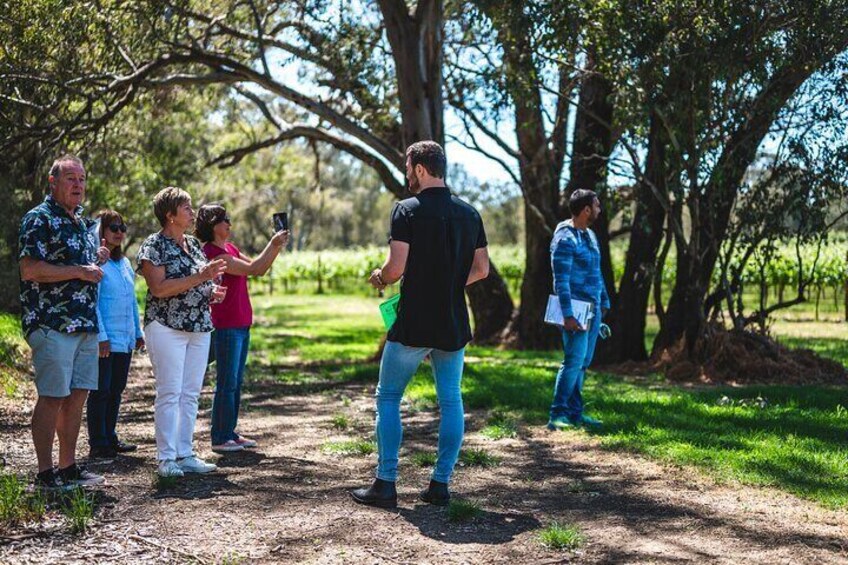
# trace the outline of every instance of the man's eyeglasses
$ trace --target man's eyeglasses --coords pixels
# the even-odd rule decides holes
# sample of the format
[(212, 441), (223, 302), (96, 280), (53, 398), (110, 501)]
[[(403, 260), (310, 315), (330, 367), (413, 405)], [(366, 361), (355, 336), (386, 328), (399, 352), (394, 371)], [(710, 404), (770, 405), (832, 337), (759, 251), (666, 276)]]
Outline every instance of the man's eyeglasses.
[(122, 223), (120, 224), (110, 224), (108, 227), (110, 231), (114, 233), (118, 233), (119, 231), (123, 233), (126, 233), (128, 228), (127, 228), (126, 224)]

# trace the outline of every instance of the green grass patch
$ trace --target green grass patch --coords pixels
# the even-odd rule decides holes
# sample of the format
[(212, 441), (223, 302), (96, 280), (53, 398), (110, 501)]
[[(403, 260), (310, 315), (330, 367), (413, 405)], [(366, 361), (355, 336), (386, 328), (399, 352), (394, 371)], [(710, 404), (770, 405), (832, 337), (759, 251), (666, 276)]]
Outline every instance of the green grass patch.
[(577, 549), (584, 544), (585, 538), (578, 528), (574, 525), (566, 524), (562, 525), (554, 521), (553, 523), (541, 530), (538, 535), (539, 542), (548, 549), (560, 551)]
[(347, 456), (364, 456), (373, 454), (376, 450), (376, 446), (374, 442), (363, 440), (345, 440), (347, 441), (325, 442), (321, 448), (325, 453), (342, 455)]
[(176, 476), (160, 476), (158, 473), (154, 472), (151, 481), (152, 487), (159, 492), (167, 491), (176, 487), (180, 481), (180, 477)]
[[(748, 484), (772, 486), (833, 508), (848, 508), (848, 416), (848, 398), (845, 387), (817, 387), (759, 386), (695, 389), (670, 386), (659, 377), (637, 380), (589, 372), (584, 393), (588, 414), (604, 421), (602, 429), (592, 432), (604, 447), (641, 453), (666, 462), (697, 467), (720, 481), (733, 480)], [(371, 359), (384, 332), (377, 309), (379, 298), (295, 295), (258, 298), (255, 302), (258, 323), (253, 332), (251, 374), (285, 383), (348, 382), (377, 383), (378, 365), (364, 360)], [(502, 351), (488, 347), (469, 346), (462, 384), (464, 402), (467, 409), (501, 415), (507, 414), (526, 425), (545, 425), (556, 372), (562, 352)], [(833, 359), (848, 363), (848, 344), (843, 323), (782, 320), (774, 326), (774, 335), (788, 345), (809, 348)], [(431, 369), (424, 362), (412, 380), (405, 395), (410, 411), (434, 409), (437, 404)], [(508, 437), (512, 433), (505, 419), (491, 419), (484, 428), (486, 437)], [(277, 364), (317, 363), (319, 367), (279, 370)], [(646, 330), (648, 340), (657, 332), (656, 320), (650, 316)], [(759, 396), (766, 401), (763, 408), (756, 400)], [(726, 395), (732, 402), (718, 403)], [(409, 459), (414, 463), (420, 456), (413, 454)]]
[(433, 452), (415, 452), (409, 456), (410, 462), (417, 466), (422, 467), (431, 467), (435, 465), (437, 458), (437, 454)]
[(472, 448), (474, 449), (461, 450), (459, 457), (459, 461), (462, 465), (466, 466), (485, 467), (483, 468), (498, 466), (501, 462), (500, 458), (487, 452), (486, 450), (478, 448)]
[(251, 332), (251, 350), (262, 354), (262, 362), (272, 364), (325, 361), (345, 362), (366, 360), (375, 354), (381, 337), (385, 333), (380, 320), (378, 305), (381, 299), (360, 297), (331, 295), (318, 296), (300, 295), (258, 296), (254, 301), (256, 323)]
[(346, 415), (342, 414), (335, 414), (331, 419), (330, 423), (333, 428), (342, 431), (347, 430), (351, 425), (351, 421)]
[(5, 313), (0, 313), (0, 394), (6, 397), (13, 398), (19, 396), (23, 382), (21, 372), (25, 367), (24, 361), (25, 341), (22, 336), (20, 322), (17, 316)]
[[(827, 337), (810, 338), (806, 337), (780, 337), (779, 341), (783, 344), (791, 348), (803, 348), (812, 350), (819, 355), (839, 362), (848, 367), (848, 339), (843, 338)], [(844, 334), (848, 334), (845, 324), (841, 324), (841, 330)]]
[(0, 472), (0, 526), (12, 526), (23, 522), (40, 520), (46, 512), (47, 504), (44, 493), (39, 490), (27, 492), (25, 480), (12, 473)]
[(507, 439), (517, 437), (518, 433), (518, 422), (514, 417), (507, 413), (500, 411), (495, 411), (489, 418), (485, 427), (479, 432), (484, 436), (493, 440)]
[(75, 488), (66, 496), (62, 509), (70, 523), (72, 532), (77, 533), (84, 533), (93, 517), (95, 505), (94, 496), (86, 493), (84, 489), (80, 488)]
[(479, 503), (472, 500), (456, 499), (449, 502), (446, 513), (448, 521), (455, 523), (459, 523), (468, 522), (478, 517), (482, 514), (482, 509)]

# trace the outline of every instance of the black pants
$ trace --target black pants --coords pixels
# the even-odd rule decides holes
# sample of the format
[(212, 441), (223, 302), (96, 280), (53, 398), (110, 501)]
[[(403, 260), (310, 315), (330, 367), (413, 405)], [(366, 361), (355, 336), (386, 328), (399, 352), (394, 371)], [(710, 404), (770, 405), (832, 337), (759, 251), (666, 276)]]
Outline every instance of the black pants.
[(90, 392), (87, 403), (87, 416), (90, 447), (108, 447), (116, 444), (118, 439), (115, 431), (122, 394), (126, 386), (132, 353), (113, 353), (107, 357), (99, 359), (99, 375), (98, 390)]

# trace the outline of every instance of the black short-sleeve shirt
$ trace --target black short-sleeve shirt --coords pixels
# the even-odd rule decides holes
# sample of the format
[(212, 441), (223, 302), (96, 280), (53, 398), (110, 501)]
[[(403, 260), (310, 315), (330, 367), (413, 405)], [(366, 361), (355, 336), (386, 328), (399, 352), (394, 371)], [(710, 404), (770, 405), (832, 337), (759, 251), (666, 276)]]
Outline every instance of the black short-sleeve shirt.
[(447, 187), (428, 188), (415, 196), (397, 203), (392, 210), (390, 240), (407, 242), (410, 247), (402, 283), (397, 320), (389, 331), (386, 339), (414, 347), (430, 347), (447, 351), (455, 351), (465, 346), (472, 338), (464, 290), (476, 249), (488, 246), (481, 216), (471, 205), (452, 195)]

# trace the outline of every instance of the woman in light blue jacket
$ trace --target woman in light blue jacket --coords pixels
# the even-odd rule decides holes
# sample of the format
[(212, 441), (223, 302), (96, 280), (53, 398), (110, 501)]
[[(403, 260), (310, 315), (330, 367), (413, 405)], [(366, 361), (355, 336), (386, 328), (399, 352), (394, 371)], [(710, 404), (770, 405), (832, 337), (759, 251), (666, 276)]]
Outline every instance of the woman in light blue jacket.
[(134, 451), (136, 446), (120, 441), (116, 433), (116, 426), (122, 394), (126, 386), (133, 350), (141, 348), (144, 344), (134, 286), (135, 273), (129, 261), (123, 254), (122, 244), (126, 235), (127, 227), (120, 214), (111, 210), (105, 210), (99, 213), (100, 226), (99, 233), (101, 240), (111, 252), (110, 259), (102, 266), (103, 277), (99, 285), (97, 312), (99, 327), (99, 377), (98, 390), (91, 392), (88, 399), (87, 412), (90, 452), (90, 459), (113, 458), (119, 453)]

